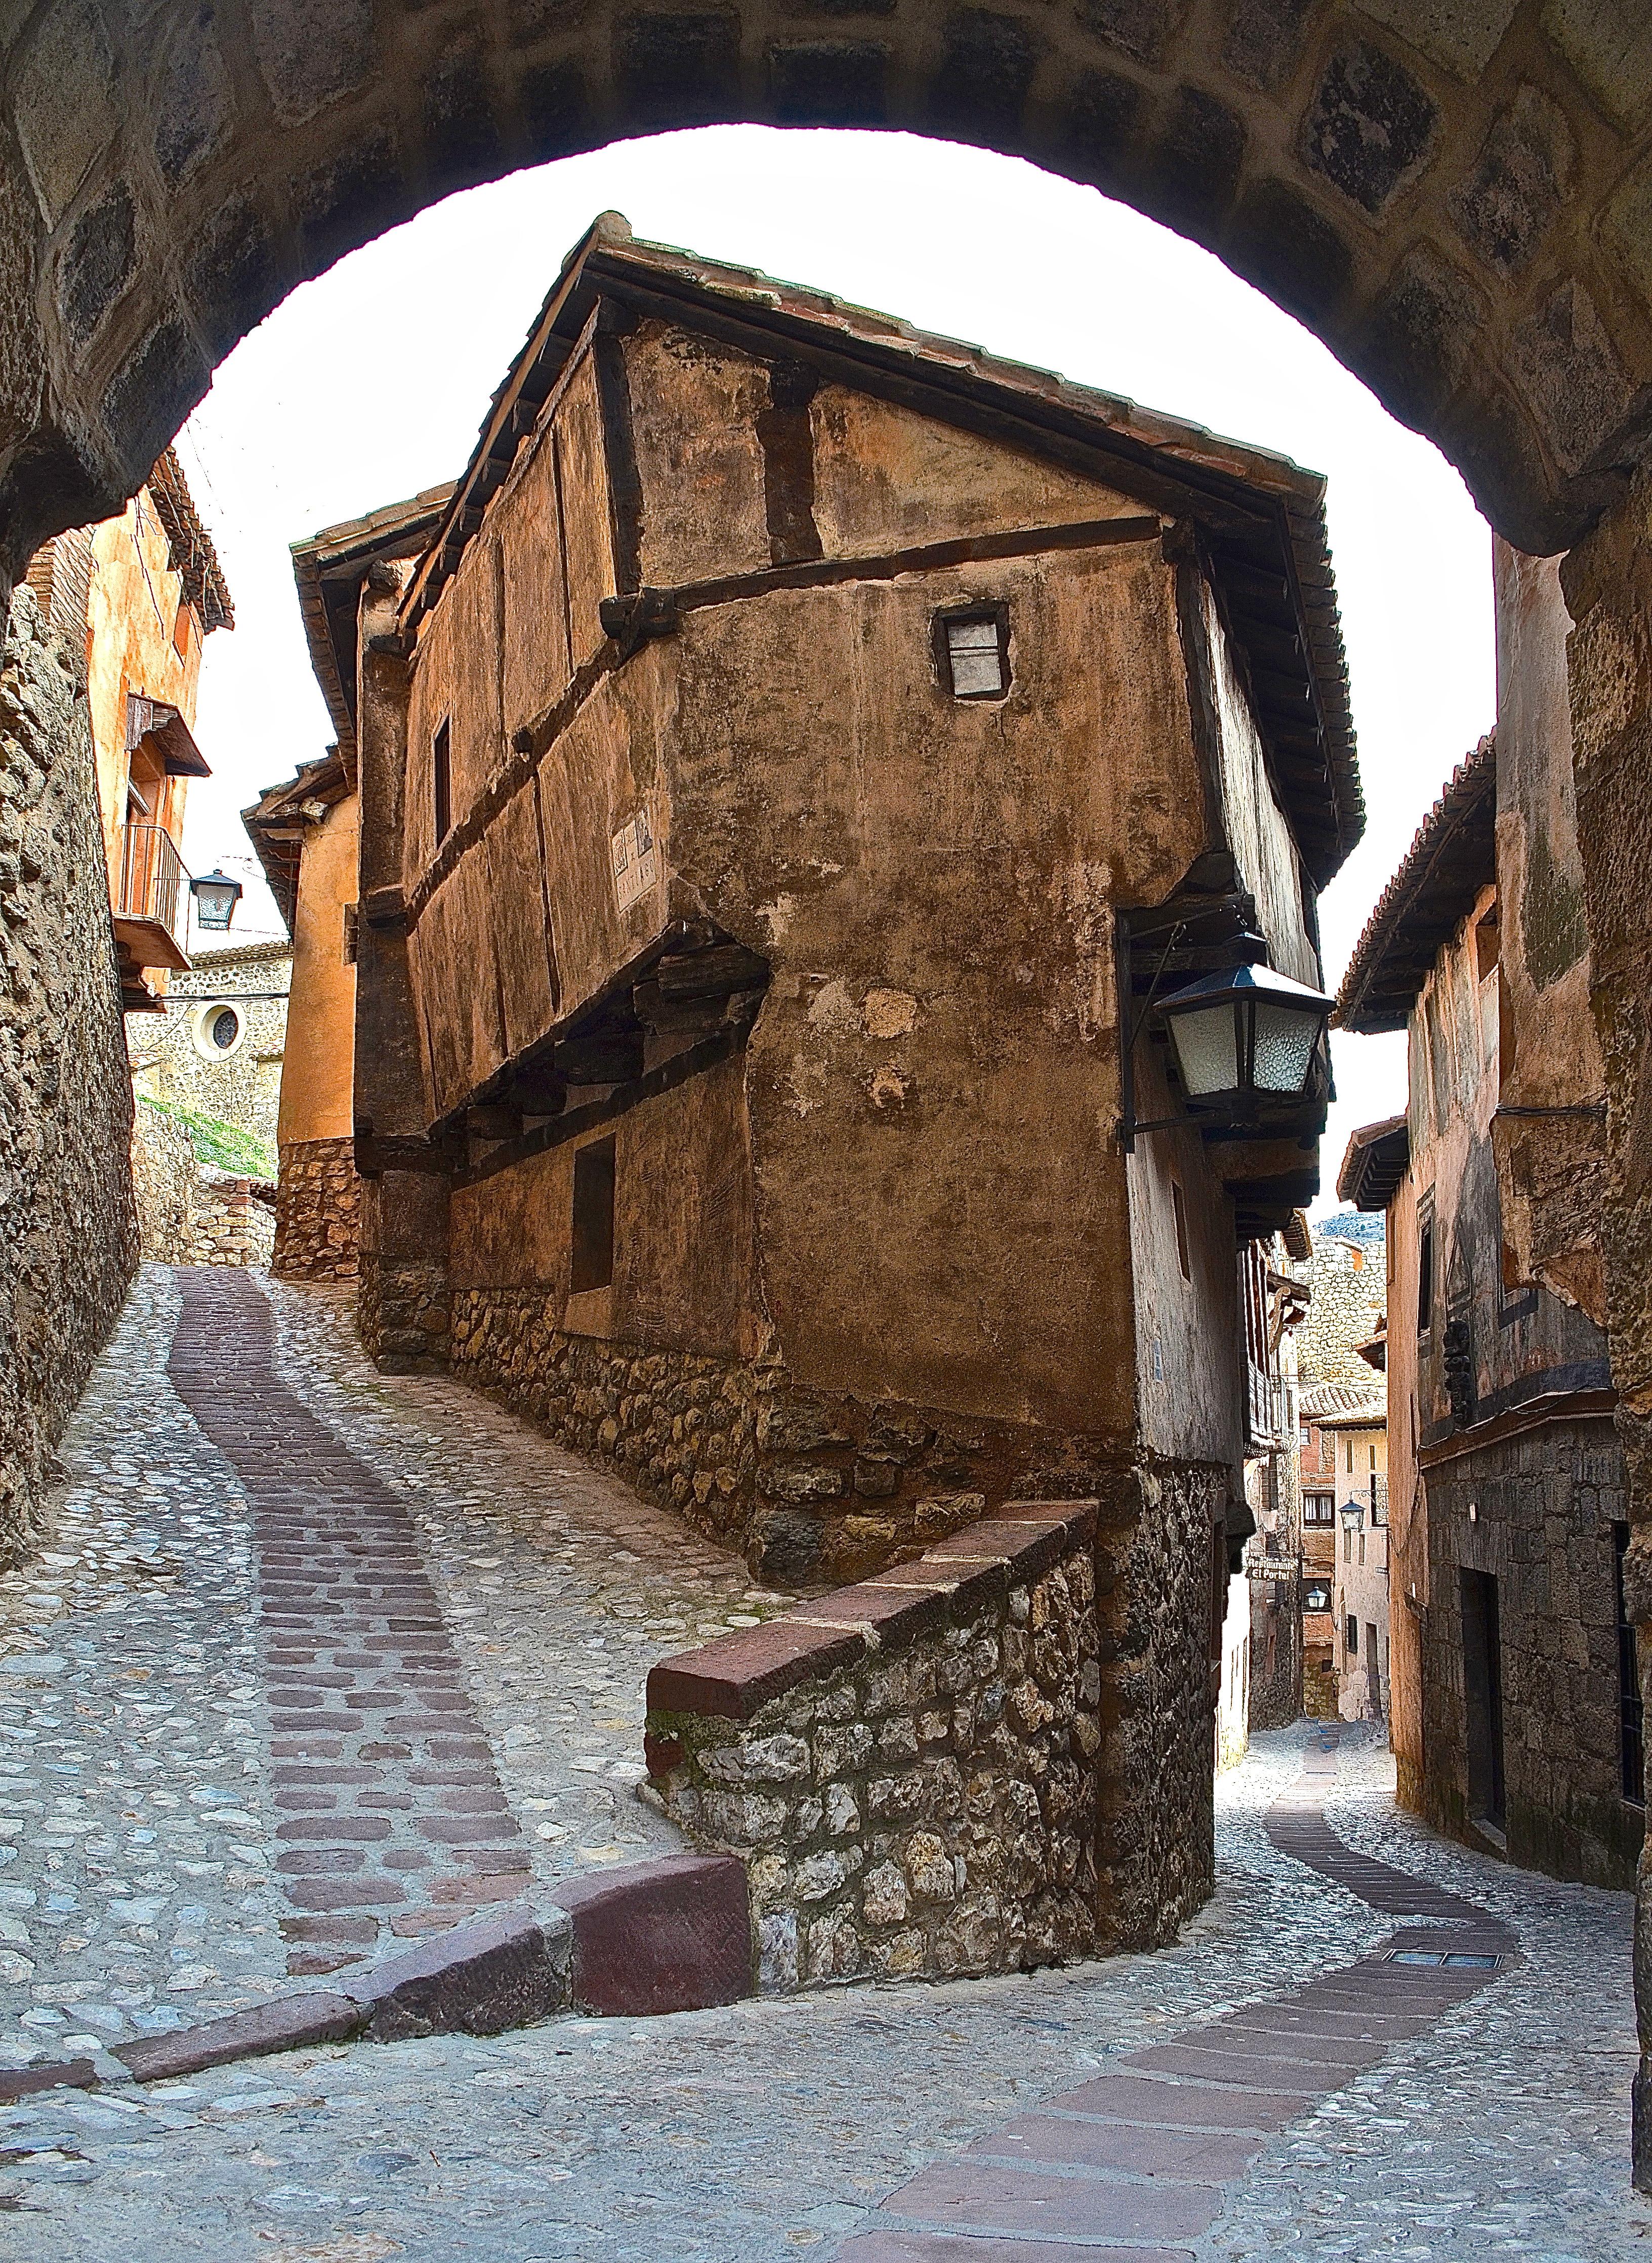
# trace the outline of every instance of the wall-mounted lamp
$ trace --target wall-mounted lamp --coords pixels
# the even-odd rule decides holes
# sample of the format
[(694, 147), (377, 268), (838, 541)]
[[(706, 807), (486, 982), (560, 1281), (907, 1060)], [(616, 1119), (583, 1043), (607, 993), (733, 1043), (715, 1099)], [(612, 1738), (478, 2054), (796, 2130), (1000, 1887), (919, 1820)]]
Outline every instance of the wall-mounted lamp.
[(1200, 1112), (1244, 1121), (1268, 1103), (1303, 1095), (1334, 1001), (1264, 965), (1244, 964), (1204, 977), (1160, 1001), (1158, 1009), (1168, 1029), (1190, 1105)]
[(197, 920), (201, 929), (227, 931), (231, 925), (234, 911), (243, 893), (242, 884), (216, 869), (212, 873), (190, 879), (190, 890), (195, 904)]

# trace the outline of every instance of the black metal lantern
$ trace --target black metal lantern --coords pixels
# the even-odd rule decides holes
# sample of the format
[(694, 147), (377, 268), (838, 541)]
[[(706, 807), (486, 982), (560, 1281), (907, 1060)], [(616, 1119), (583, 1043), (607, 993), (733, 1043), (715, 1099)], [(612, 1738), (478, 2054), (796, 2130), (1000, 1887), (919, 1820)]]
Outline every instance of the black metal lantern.
[(190, 887), (198, 926), (206, 930), (226, 931), (230, 927), (234, 911), (244, 891), (240, 882), (215, 869), (211, 874), (191, 878)]
[(1168, 1029), (1188, 1103), (1199, 1114), (1244, 1121), (1303, 1098), (1325, 1036), (1333, 1000), (1264, 965), (1245, 964), (1208, 975), (1159, 1001), (1158, 1009)]

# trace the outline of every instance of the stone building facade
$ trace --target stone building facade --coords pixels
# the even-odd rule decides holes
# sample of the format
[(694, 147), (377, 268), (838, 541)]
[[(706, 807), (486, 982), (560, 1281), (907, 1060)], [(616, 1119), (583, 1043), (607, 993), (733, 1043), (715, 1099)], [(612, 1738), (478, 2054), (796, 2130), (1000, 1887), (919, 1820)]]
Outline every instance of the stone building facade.
[(1630, 1535), (1601, 1302), (1598, 1216), (1554, 1201), (1550, 1177), (1573, 1127), (1592, 1121), (1604, 1074), (1586, 1000), (1591, 946), (1579, 892), (1570, 719), (1563, 697), (1567, 615), (1554, 563), (1522, 559), (1498, 545), (1499, 728), (1455, 774), (1380, 904), (1345, 978), (1338, 1012), (1352, 1028), (1409, 1028), (1410, 1102), (1405, 1118), (1355, 1141), (1342, 1189), (1364, 1208), (1387, 1208), (1391, 1283), (1389, 1345), (1392, 1733), (1403, 1797), (1443, 1827), (1559, 1874), (1619, 1886), (1632, 1883), (1644, 1827), (1641, 1700), (1620, 1566)]
[(292, 956), (291, 944), (281, 938), (193, 950), (190, 970), (170, 977), (162, 1011), (127, 1016), (127, 1046), (136, 1090), (141, 1095), (234, 1125), (275, 1150)]
[(641, 244), (604, 220), (572, 255), (456, 488), (408, 564), (386, 514), (318, 539), (351, 560), (319, 593), (324, 660), (345, 695), (360, 826), (354, 1099), (364, 1336), (386, 1363), (446, 1363), (747, 1551), (758, 1572), (812, 1589), (883, 1572), (1016, 1497), (1095, 1499), (1099, 1590), (1131, 1631), (1104, 1659), (1100, 1702), (1115, 1754), (1097, 1927), (1157, 1939), (1208, 1890), (1215, 1702), (1249, 1445), (1280, 1428), (1280, 1377), (1248, 1334), (1240, 1257), (1312, 1194), (1325, 1071), (1204, 1139), (1148, 1011), (1158, 994), (1260, 949), (1310, 991), (1318, 978), (1313, 900), (1361, 824), (1318, 481), (1275, 459), (783, 286)]
[(83, 654), (43, 619), (33, 591), (13, 590), (0, 669), (0, 1179), (5, 1224), (0, 1233), (0, 1563), (14, 1562), (39, 1536), (54, 1448), (126, 1294), (139, 1254), (129, 1152), (133, 1103), (122, 1040), (119, 983), (83, 689)]

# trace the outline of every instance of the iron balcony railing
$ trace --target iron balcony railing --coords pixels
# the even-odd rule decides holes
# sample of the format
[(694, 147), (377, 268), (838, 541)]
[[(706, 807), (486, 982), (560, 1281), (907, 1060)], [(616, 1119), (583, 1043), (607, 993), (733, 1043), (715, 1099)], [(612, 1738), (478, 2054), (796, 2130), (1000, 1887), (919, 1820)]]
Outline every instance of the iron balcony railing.
[(186, 915), (185, 885), (188, 875), (172, 836), (162, 827), (148, 824), (129, 824), (123, 828), (119, 887), (114, 909), (117, 916), (156, 921), (181, 944), (184, 941), (179, 923)]

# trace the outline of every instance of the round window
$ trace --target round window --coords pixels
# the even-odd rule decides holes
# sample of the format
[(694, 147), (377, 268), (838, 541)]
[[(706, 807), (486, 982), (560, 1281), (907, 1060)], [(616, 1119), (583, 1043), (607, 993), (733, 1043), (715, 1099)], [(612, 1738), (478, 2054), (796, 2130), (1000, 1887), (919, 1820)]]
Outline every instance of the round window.
[(195, 1009), (193, 1016), (193, 1035), (197, 1051), (207, 1060), (222, 1059), (237, 1052), (248, 1030), (245, 1014), (240, 1006), (222, 1001), (209, 1002)]

